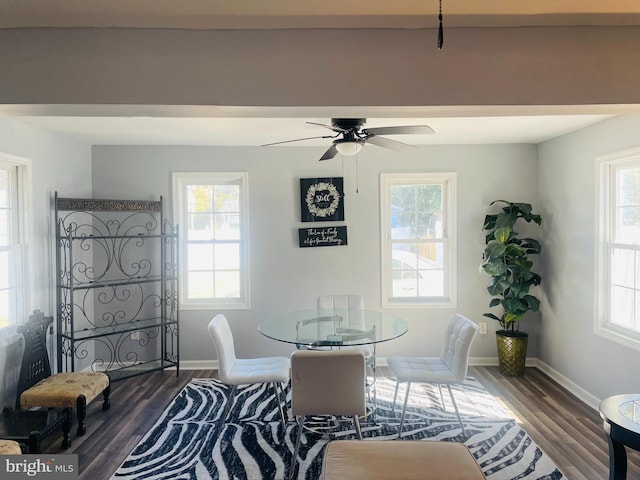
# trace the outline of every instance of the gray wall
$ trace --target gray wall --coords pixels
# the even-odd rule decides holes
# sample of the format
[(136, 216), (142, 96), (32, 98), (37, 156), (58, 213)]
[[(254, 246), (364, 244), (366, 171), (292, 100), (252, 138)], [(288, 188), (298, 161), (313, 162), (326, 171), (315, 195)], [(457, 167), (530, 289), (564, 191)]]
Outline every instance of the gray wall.
[[(91, 146), (85, 143), (28, 126), (18, 121), (6, 118), (0, 118), (0, 153), (31, 159), (32, 177), (29, 187), (32, 192), (33, 204), (31, 205), (33, 221), (27, 241), (30, 245), (32, 273), (32, 279), (29, 289), (28, 310), (40, 309), (47, 315), (55, 315), (54, 234), (52, 219), (53, 193), (58, 190), (68, 196), (85, 196), (91, 194)], [(16, 334), (14, 329), (7, 329), (0, 339), (0, 407), (15, 405), (15, 391), (23, 349), (21, 337)], [(50, 352), (55, 351), (53, 345), (49, 345)]]
[(640, 378), (636, 367), (640, 362), (640, 352), (603, 338), (594, 334), (594, 326), (597, 266), (595, 261), (597, 204), (596, 194), (596, 157), (638, 147), (639, 116), (612, 119), (545, 143), (539, 146), (539, 164), (540, 206), (545, 219), (544, 232), (545, 253), (544, 257), (547, 301), (543, 306), (544, 312), (540, 340), (539, 355), (542, 360), (573, 382), (600, 399), (613, 394), (640, 391)]
[(250, 30), (204, 31), (124, 29), (6, 29), (0, 30), (0, 64), (3, 68), (0, 104), (145, 105), (264, 106), (412, 106), (640, 104), (640, 28), (634, 27), (448, 28), (444, 50), (436, 50), (436, 30), (386, 29)]
[[(403, 172), (456, 171), (458, 178), (458, 309), (430, 308), (388, 310), (409, 321), (410, 334), (380, 346), (378, 353), (382, 358), (392, 354), (439, 355), (446, 320), (456, 310), (479, 322), (488, 305), (487, 278), (478, 272), (483, 245), (482, 224), (487, 206), (493, 199), (506, 198), (537, 203), (537, 150), (531, 145), (489, 145), (424, 147), (409, 155), (399, 154), (371, 145), (359, 154), (356, 177), (355, 157), (318, 162), (323, 147), (216, 148), (196, 147), (94, 147), (92, 172), (93, 196), (100, 198), (133, 198), (151, 199), (163, 194), (171, 211), (171, 171), (247, 171), (249, 175), (252, 309), (248, 311), (226, 311), (236, 337), (238, 354), (246, 356), (286, 353), (292, 349), (261, 336), (257, 331), (259, 321), (269, 315), (294, 309), (313, 308), (318, 294), (361, 293), (370, 309), (380, 309), (380, 259), (379, 176), (381, 172)], [(345, 211), (349, 245), (301, 250), (297, 244), (297, 228), (301, 227), (299, 208), (299, 177), (345, 176)], [(216, 311), (191, 311), (181, 310), (181, 361), (211, 361), (216, 357), (205, 327)], [(472, 354), (476, 357), (495, 357), (494, 335), (483, 335), (476, 341)], [(532, 321), (525, 326), (532, 334), (530, 355), (537, 355), (537, 321)], [(491, 333), (498, 326), (487, 319)]]

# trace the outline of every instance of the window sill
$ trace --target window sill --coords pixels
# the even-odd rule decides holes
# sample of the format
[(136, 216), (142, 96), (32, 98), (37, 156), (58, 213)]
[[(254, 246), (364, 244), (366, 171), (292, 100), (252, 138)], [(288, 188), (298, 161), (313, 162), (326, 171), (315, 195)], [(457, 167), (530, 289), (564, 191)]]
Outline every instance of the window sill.
[(640, 351), (640, 335), (634, 335), (633, 332), (626, 333), (617, 329), (608, 328), (601, 325), (597, 325), (594, 330), (595, 334), (601, 337), (622, 345), (637, 351)]
[(222, 310), (248, 310), (251, 308), (249, 304), (243, 303), (184, 303), (179, 305), (179, 309), (183, 311), (199, 311)]
[(449, 299), (437, 300), (431, 300), (427, 301), (422, 299), (411, 299), (401, 300), (393, 299), (382, 303), (382, 308), (403, 309), (415, 309), (447, 308), (457, 308), (457, 303)]

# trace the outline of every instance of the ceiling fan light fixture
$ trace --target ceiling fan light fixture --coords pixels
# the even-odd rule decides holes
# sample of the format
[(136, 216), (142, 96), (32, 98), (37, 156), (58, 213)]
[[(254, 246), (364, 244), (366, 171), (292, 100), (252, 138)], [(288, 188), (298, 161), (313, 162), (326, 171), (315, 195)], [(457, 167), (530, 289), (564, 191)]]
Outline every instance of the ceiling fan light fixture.
[(365, 143), (361, 140), (355, 139), (351, 140), (335, 140), (335, 146), (337, 150), (341, 155), (346, 156), (352, 156), (357, 154), (362, 148)]

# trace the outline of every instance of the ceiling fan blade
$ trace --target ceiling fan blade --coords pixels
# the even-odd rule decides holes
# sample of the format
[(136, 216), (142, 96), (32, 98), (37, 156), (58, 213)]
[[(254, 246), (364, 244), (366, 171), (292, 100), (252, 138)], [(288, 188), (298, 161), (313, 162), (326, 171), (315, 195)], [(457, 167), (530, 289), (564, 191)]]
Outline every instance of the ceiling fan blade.
[(332, 125), (330, 125), (307, 121), (306, 123), (309, 124), (324, 127), (339, 133), (345, 133), (349, 131), (349, 130), (339, 127)]
[(370, 135), (372, 136), (367, 137), (366, 142), (382, 147), (401, 152), (412, 152), (418, 147), (404, 143), (393, 140), (375, 135)]
[(270, 143), (259, 145), (260, 146), (269, 146), (281, 144), (294, 142), (307, 140), (325, 138), (334, 138), (334, 136), (316, 136), (314, 137), (309, 137), (290, 140)]
[(398, 126), (380, 127), (367, 129), (363, 129), (363, 133), (367, 134), (376, 135), (385, 135), (408, 134), (431, 134), (435, 133), (433, 129), (426, 125), (416, 125), (412, 126)]
[(333, 158), (337, 155), (338, 151), (334, 144), (323, 154), (323, 155), (319, 160), (321, 161), (328, 160)]

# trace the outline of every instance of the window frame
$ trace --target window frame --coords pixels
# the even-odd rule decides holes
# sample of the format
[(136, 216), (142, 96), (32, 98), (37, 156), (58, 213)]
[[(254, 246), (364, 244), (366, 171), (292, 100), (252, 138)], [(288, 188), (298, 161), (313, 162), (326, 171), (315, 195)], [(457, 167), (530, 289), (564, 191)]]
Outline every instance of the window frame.
[[(594, 330), (594, 334), (636, 350), (640, 350), (640, 332), (612, 323), (609, 317), (610, 311), (612, 280), (611, 276), (612, 254), (612, 246), (621, 244), (613, 239), (617, 203), (616, 198), (616, 178), (615, 171), (621, 167), (630, 166), (640, 166), (640, 148), (628, 150), (598, 157), (596, 161), (596, 240), (596, 284)], [(636, 245), (635, 250), (639, 244), (622, 244), (631, 246)], [(640, 309), (640, 301), (635, 307)]]
[[(173, 172), (172, 176), (173, 194), (173, 217), (176, 224), (185, 228), (179, 228), (180, 237), (178, 282), (179, 286), (179, 305), (182, 310), (202, 310), (215, 309), (238, 310), (250, 309), (251, 303), (250, 287), (249, 230), (249, 205), (248, 172)], [(237, 183), (240, 187), (240, 223), (241, 233), (239, 242), (240, 252), (240, 298), (232, 301), (226, 298), (219, 298), (191, 299), (187, 298), (187, 272), (186, 250), (188, 229), (186, 220), (187, 210), (186, 187), (190, 185), (216, 185)]]
[(17, 239), (13, 238), (11, 242), (15, 247), (17, 256), (15, 277), (16, 299), (14, 307), (16, 319), (4, 327), (0, 327), (0, 336), (13, 333), (18, 325), (24, 324), (27, 320), (27, 313), (30, 300), (30, 286), (33, 275), (31, 264), (32, 248), (29, 242), (32, 221), (31, 196), (31, 160), (24, 158), (0, 152), (0, 167), (9, 170), (13, 170), (11, 181), (16, 189), (16, 193), (13, 199), (17, 204), (12, 210), (12, 222), (17, 234)]
[[(457, 172), (408, 172), (406, 173), (380, 173), (381, 258), (381, 296), (383, 308), (455, 308), (457, 304), (457, 218), (456, 213), (457, 191)], [(443, 214), (444, 224), (443, 228), (444, 266), (444, 295), (436, 297), (392, 297), (392, 248), (393, 242), (391, 236), (391, 187), (397, 185), (428, 185), (439, 184), (443, 186)]]

